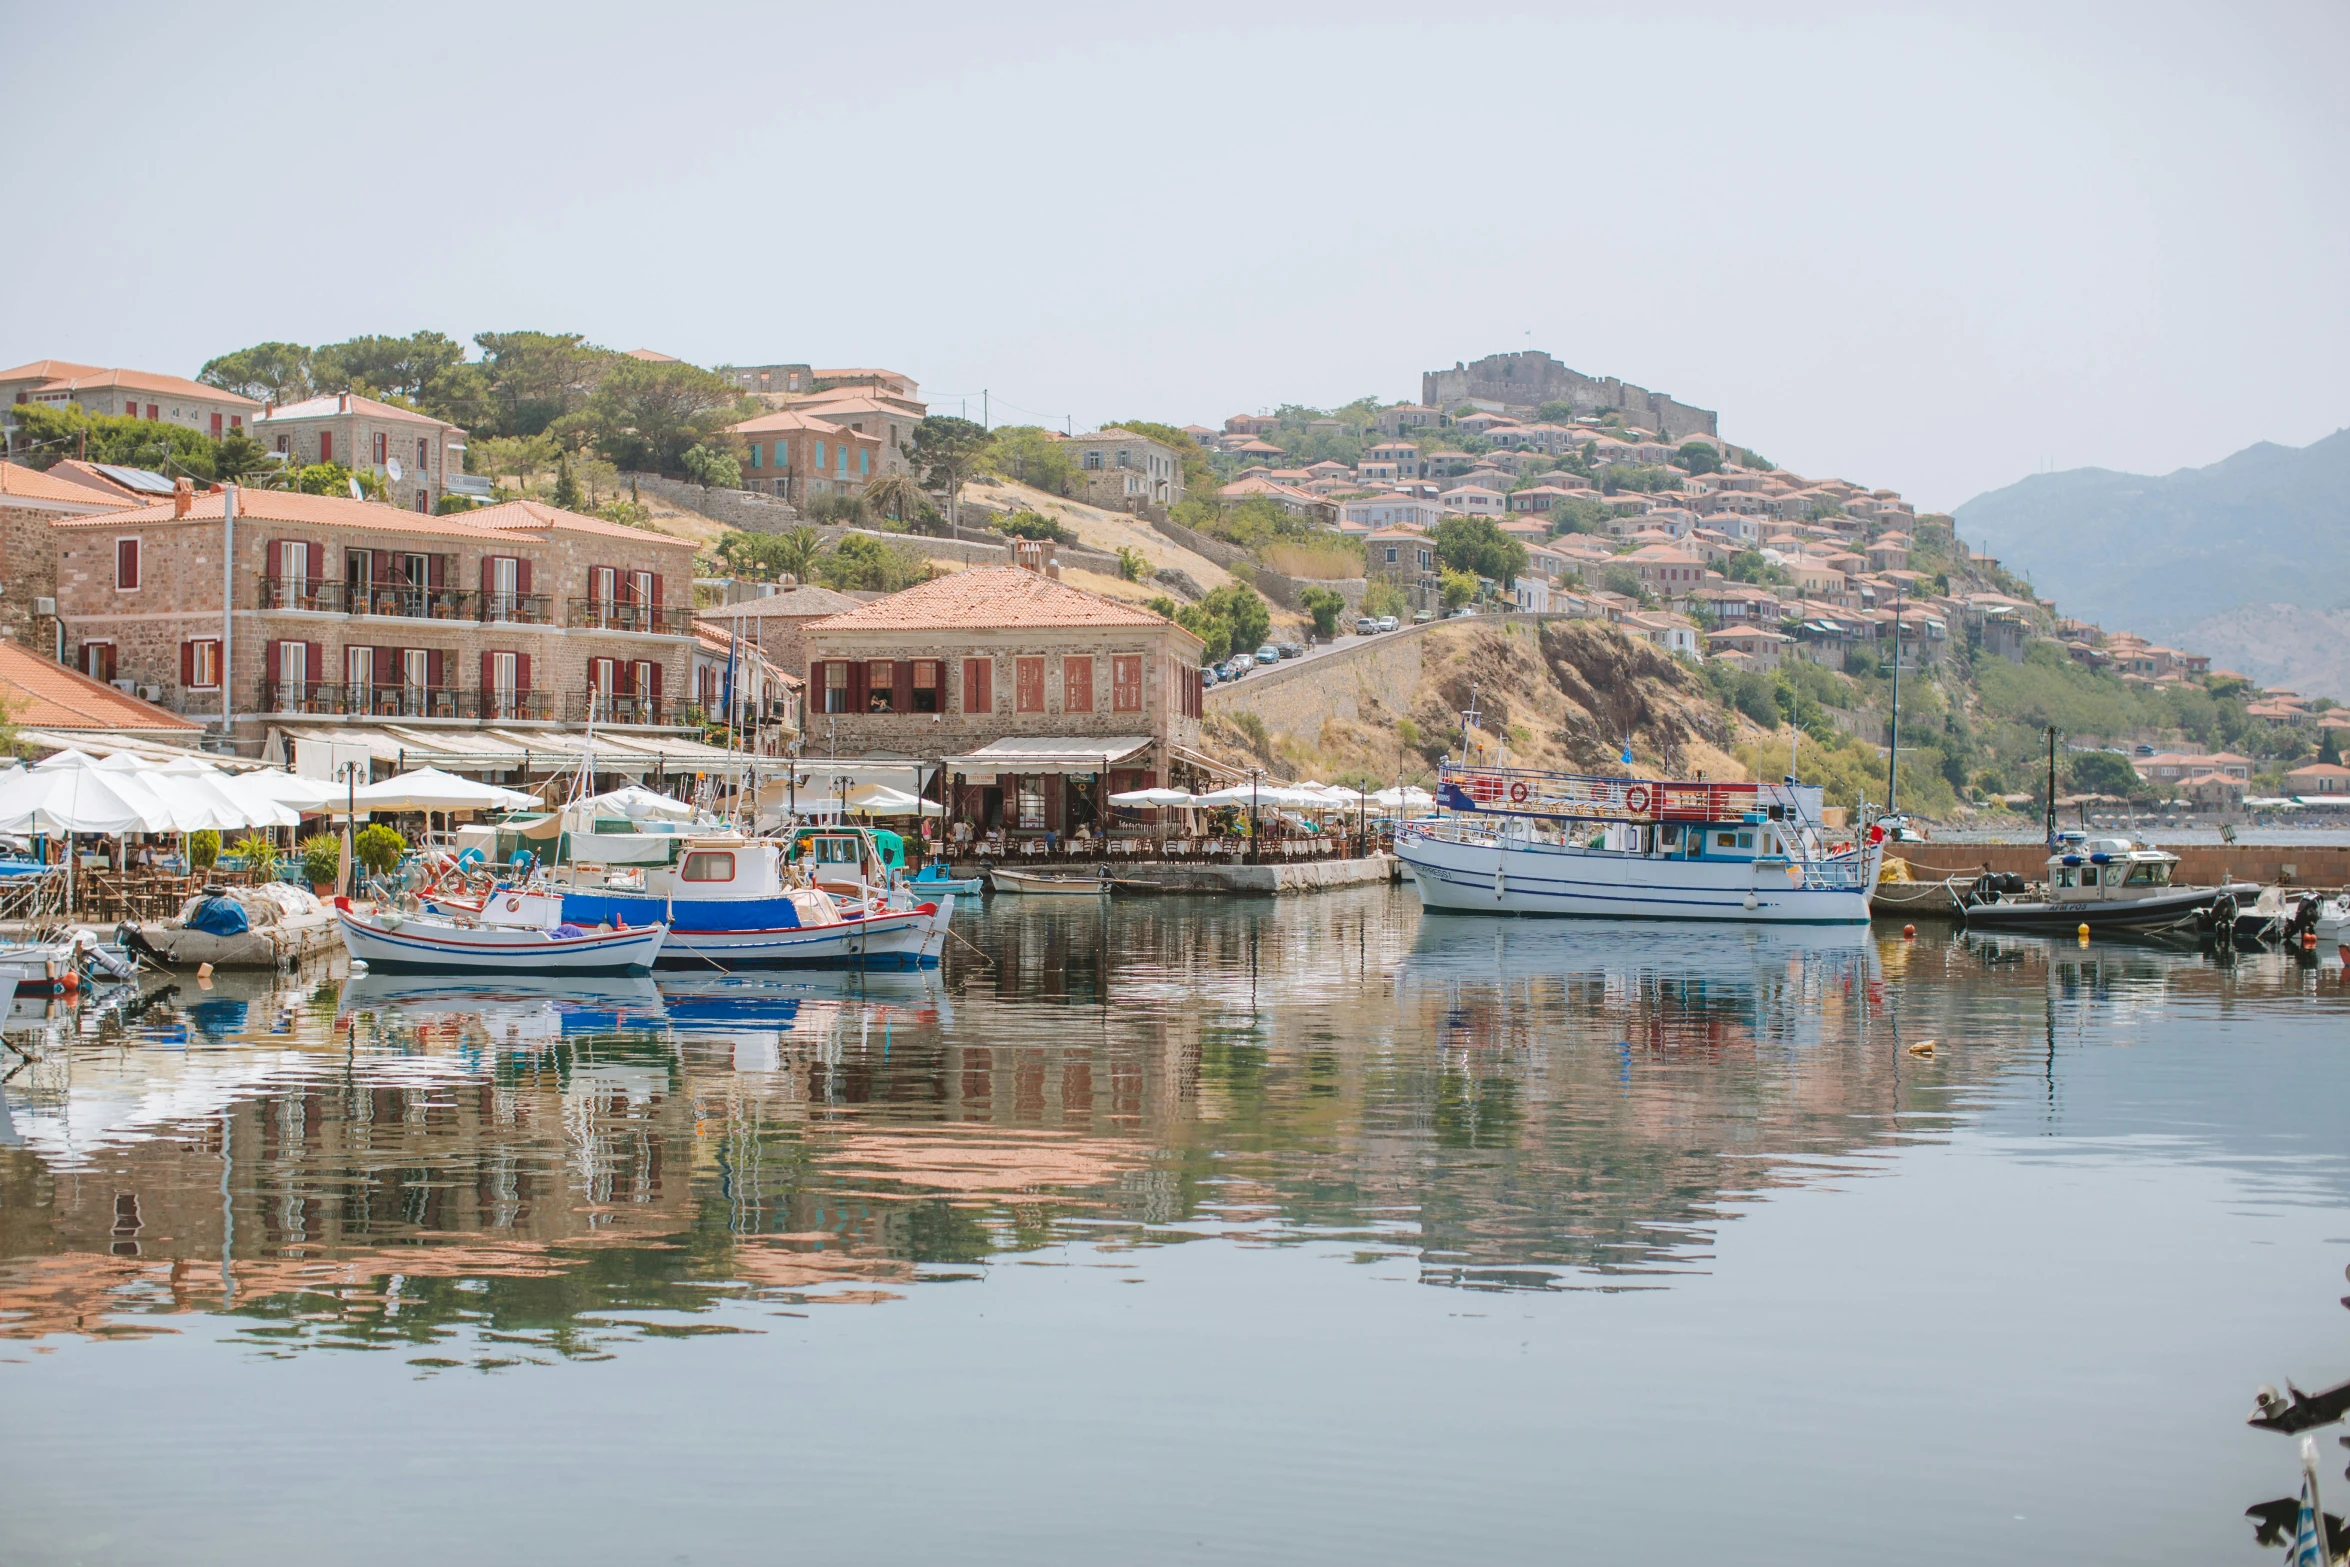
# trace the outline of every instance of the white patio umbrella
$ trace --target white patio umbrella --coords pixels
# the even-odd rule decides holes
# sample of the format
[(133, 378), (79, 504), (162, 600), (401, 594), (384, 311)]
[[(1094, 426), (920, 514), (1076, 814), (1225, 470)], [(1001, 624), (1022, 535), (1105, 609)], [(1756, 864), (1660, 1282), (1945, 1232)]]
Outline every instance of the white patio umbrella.
[(940, 804), (879, 783), (869, 783), (851, 790), (846, 797), (847, 810), (854, 813), (885, 816), (919, 815), (938, 816), (944, 813)]
[(344, 801), (346, 792), (344, 788), (326, 781), (274, 770), (232, 775), (245, 790), (263, 795), (280, 803), (304, 812), (316, 811)]
[(169, 812), (129, 775), (109, 775), (92, 767), (40, 768), (0, 775), (0, 832), (116, 834), (139, 831), (175, 831)]
[(1379, 790), (1370, 797), (1374, 802), (1390, 809), (1399, 808), (1428, 807), (1435, 805), (1435, 797), (1427, 791), (1416, 786)]
[(1195, 805), (1210, 807), (1233, 806), (1248, 806), (1253, 802), (1261, 806), (1271, 803), (1269, 796), (1275, 786), (1268, 784), (1251, 785), (1246, 782), (1221, 789), (1195, 795), (1193, 801)]
[(1187, 791), (1163, 787), (1121, 792), (1107, 797), (1111, 806), (1126, 808), (1183, 808), (1195, 805), (1197, 797)]
[(696, 813), (692, 805), (637, 785), (630, 785), (587, 799), (580, 808), (596, 816), (625, 816), (632, 821), (658, 820), (691, 821)]
[(365, 811), (519, 809), (537, 804), (535, 797), (518, 791), (469, 780), (428, 766), (356, 789), (351, 803)]
[(56, 771), (97, 766), (97, 759), (78, 749), (69, 747), (33, 764), (34, 770)]

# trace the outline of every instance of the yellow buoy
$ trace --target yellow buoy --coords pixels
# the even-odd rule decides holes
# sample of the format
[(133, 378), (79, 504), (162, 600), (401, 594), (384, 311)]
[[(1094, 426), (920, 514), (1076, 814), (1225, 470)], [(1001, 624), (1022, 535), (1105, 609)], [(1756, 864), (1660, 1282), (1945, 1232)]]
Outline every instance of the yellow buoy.
[(1935, 1052), (1937, 1041), (1932, 1038), (1906, 1047), (1906, 1054), (1916, 1057), (1932, 1058)]
[(2077, 925), (2076, 936), (2085, 943), (2090, 937), (2091, 932), (2090, 927), (2085, 921)]

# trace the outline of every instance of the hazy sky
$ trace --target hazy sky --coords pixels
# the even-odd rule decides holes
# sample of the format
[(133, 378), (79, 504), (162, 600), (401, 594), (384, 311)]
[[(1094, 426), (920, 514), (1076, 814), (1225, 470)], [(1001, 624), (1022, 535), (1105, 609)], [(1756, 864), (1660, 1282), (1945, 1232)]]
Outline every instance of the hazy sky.
[(2050, 465), (2170, 470), (2264, 439), (2299, 445), (2350, 422), (2349, 6), (1555, 6), (1257, 8), (1227, 22), (1213, 6), (128, 6), (0, 2), (0, 96), (13, 131), (14, 201), (0, 260), (0, 366), (47, 356), (192, 374), (209, 355), (270, 337), (318, 343), (365, 332), (539, 328), (716, 362), (884, 365), (916, 375), (940, 412), (992, 388), (996, 418), (1086, 427), (1121, 416), (1210, 423), (1277, 402), (1417, 397), (1421, 370), (1523, 346), (1721, 411), (1723, 433), (1801, 471), (1889, 485), (1938, 508)]

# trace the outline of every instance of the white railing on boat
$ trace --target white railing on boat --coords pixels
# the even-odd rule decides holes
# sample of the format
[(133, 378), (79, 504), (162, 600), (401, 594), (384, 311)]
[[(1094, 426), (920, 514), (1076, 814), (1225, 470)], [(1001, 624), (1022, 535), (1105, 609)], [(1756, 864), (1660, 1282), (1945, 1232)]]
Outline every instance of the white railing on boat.
[[(1513, 851), (1600, 855), (1628, 861), (1636, 860), (1664, 864), (1726, 863), (1720, 858), (1689, 862), (1668, 854), (1648, 854), (1537, 837), (1490, 824), (1496, 818), (1432, 817), (1406, 823), (1398, 829), (1399, 845), (1413, 839), (1463, 846)], [(1781, 856), (1749, 861), (1765, 868), (1795, 864), (1805, 872), (1801, 888), (1810, 891), (1852, 891), (1868, 887), (1868, 855), (1857, 850), (1830, 859), (1790, 861)]]

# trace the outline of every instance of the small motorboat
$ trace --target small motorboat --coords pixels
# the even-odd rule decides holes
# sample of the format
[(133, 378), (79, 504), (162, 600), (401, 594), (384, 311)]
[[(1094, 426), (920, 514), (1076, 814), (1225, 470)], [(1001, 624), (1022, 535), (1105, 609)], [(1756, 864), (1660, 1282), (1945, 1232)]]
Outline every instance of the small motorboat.
[(2172, 879), (2178, 856), (2119, 837), (2090, 838), (2077, 832), (2059, 833), (2056, 850), (2048, 859), (2045, 886), (2025, 891), (1982, 891), (1983, 878), (1963, 915), (1969, 929), (2037, 930), (2068, 935), (2084, 924), (2094, 931), (2153, 932), (2187, 927), (2208, 919), (2214, 906), (2226, 901), (2232, 926), (2234, 907), (2252, 902), (2260, 889), (2242, 884), (2203, 887), (2178, 885)]
[(933, 861), (922, 866), (917, 873), (905, 882), (906, 889), (918, 895), (946, 893), (959, 894), (974, 894), (984, 891), (984, 880), (979, 877), (958, 877), (952, 874), (949, 866), (941, 861)]
[(14, 994), (26, 996), (55, 996), (73, 994), (80, 986), (78, 942), (70, 938), (46, 941), (0, 943), (0, 980), (14, 985)]
[(1046, 874), (1033, 872), (1011, 871), (997, 866), (988, 873), (992, 889), (999, 894), (1044, 895), (1098, 897), (1111, 891), (1111, 880), (1105, 875)]
[(385, 910), (366, 912), (339, 909), (337, 916), (349, 954), (375, 971), (398, 973), (476, 973), (510, 975), (649, 974), (669, 931), (666, 925), (586, 929), (571, 925), (465, 923), (443, 915)]

